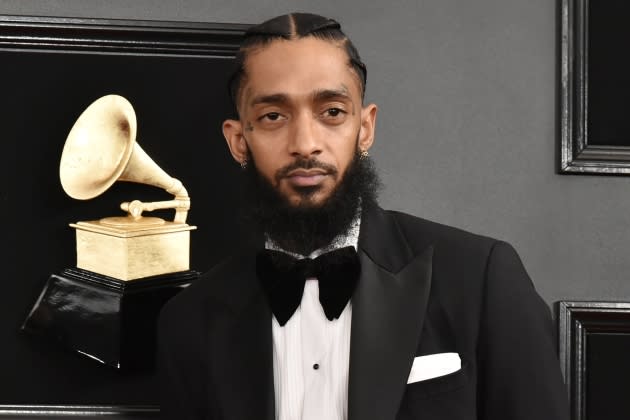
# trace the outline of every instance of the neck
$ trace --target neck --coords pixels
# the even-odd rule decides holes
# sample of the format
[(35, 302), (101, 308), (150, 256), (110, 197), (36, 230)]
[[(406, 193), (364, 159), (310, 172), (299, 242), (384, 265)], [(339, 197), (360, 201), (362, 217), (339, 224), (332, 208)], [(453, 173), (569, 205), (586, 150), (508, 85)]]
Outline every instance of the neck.
[(291, 246), (287, 246), (287, 241), (278, 241), (269, 235), (265, 235), (266, 239), (265, 244), (266, 248), (285, 252), (293, 255), (297, 257), (301, 256), (304, 257), (315, 258), (320, 255), (331, 251), (335, 249), (341, 248), (349, 246), (357, 247), (361, 220), (359, 211), (347, 229), (333, 238), (334, 239), (318, 246), (313, 245), (308, 249), (303, 246), (299, 247)]

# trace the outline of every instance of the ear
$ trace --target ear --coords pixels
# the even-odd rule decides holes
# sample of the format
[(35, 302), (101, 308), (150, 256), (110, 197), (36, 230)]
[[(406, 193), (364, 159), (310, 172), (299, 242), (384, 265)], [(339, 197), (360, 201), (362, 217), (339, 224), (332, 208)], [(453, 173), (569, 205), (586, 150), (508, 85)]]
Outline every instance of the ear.
[(241, 121), (229, 119), (223, 122), (222, 128), (223, 134), (226, 140), (229, 149), (234, 159), (239, 163), (244, 163), (247, 159), (247, 155), (248, 147), (245, 139), (242, 134), (242, 126)]
[(360, 128), (358, 145), (359, 149), (363, 151), (367, 151), (372, 145), (374, 140), (375, 132), (375, 127), (377, 111), (377, 106), (374, 104), (370, 104), (362, 108), (361, 113), (361, 126)]

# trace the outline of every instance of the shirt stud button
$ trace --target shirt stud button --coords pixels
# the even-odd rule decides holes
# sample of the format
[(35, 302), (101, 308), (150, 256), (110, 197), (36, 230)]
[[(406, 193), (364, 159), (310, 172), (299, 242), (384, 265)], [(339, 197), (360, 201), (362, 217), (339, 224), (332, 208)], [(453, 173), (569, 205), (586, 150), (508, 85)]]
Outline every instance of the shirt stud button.
[(313, 366), (314, 371), (315, 370), (318, 370), (319, 368), (319, 364), (315, 363)]

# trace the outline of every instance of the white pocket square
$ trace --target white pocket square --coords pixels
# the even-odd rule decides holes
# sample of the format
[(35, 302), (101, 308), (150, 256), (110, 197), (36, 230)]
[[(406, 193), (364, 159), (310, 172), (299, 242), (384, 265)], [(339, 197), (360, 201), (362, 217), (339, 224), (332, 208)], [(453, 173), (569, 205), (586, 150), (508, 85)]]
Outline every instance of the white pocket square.
[(415, 357), (413, 363), (407, 382), (409, 384), (442, 376), (455, 372), (461, 369), (461, 360), (458, 353), (439, 353), (423, 356)]

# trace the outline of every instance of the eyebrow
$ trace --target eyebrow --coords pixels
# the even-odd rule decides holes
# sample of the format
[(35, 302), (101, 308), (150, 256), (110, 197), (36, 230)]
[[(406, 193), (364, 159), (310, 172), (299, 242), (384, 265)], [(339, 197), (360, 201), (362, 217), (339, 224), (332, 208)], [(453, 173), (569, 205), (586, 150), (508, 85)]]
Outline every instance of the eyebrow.
[[(339, 89), (323, 89), (314, 91), (311, 95), (314, 101), (322, 101), (334, 99), (339, 99), (352, 101), (348, 88), (343, 84)], [(275, 94), (269, 94), (256, 96), (249, 102), (251, 107), (261, 104), (285, 104), (290, 102), (289, 95), (282, 93), (277, 93)]]
[(345, 86), (340, 87), (342, 88), (336, 89), (326, 89), (315, 91), (313, 94), (313, 98), (315, 101), (319, 101), (335, 99), (339, 99), (352, 101), (349, 91)]
[(281, 93), (265, 95), (260, 95), (253, 98), (250, 102), (250, 106), (254, 106), (260, 104), (283, 104), (289, 102), (288, 95)]

